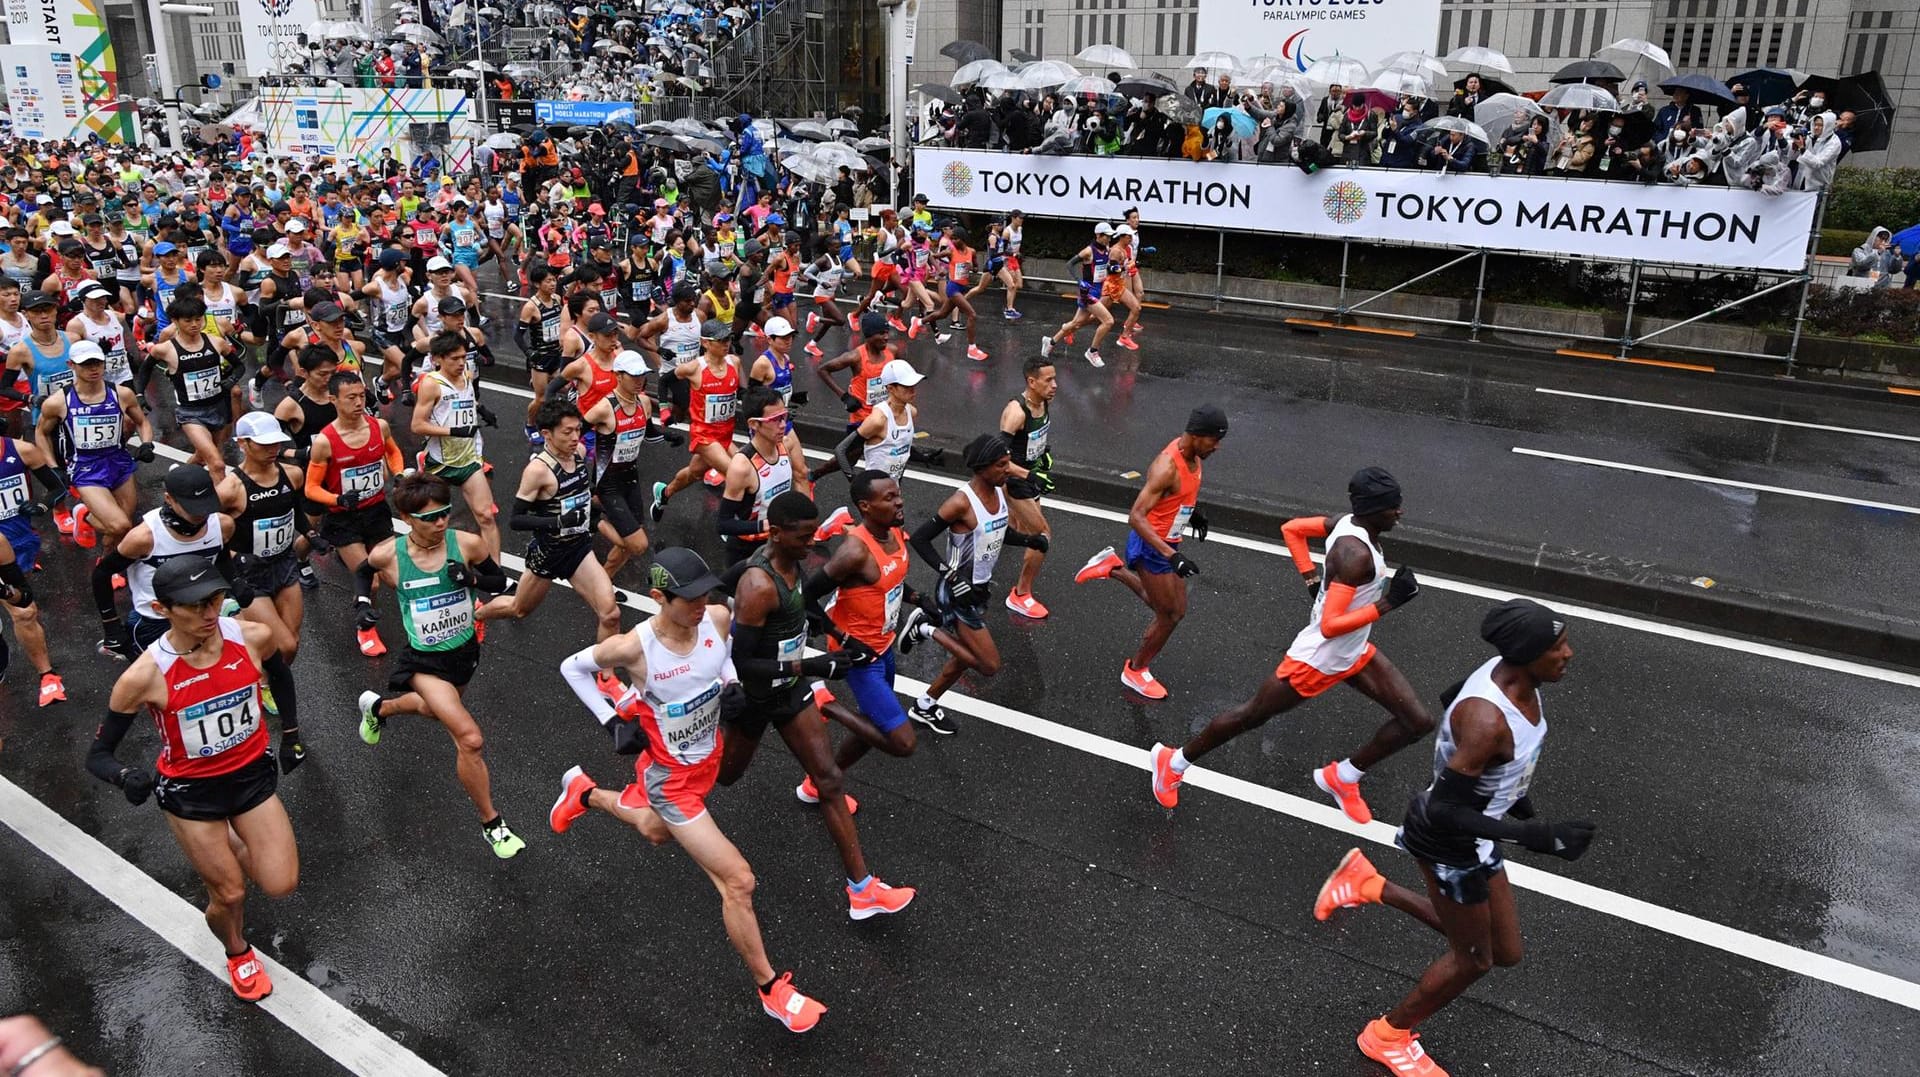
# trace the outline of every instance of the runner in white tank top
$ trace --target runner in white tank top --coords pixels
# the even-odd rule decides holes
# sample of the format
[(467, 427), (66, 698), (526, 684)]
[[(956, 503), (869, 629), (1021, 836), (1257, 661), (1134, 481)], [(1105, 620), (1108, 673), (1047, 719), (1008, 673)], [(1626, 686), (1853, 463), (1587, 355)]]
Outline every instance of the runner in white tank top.
[[(1351, 513), (1337, 517), (1306, 517), (1289, 521), (1282, 530), (1290, 551), (1314, 598), (1310, 618), (1277, 668), (1250, 700), (1216, 717), (1177, 751), (1156, 743), (1152, 751), (1152, 788), (1157, 800), (1168, 809), (1177, 805), (1179, 784), (1189, 764), (1227, 742), (1345, 681), (1387, 710), (1390, 717), (1361, 749), (1313, 771), (1312, 780), (1357, 824), (1371, 822), (1372, 814), (1357, 786), (1368, 768), (1430, 733), (1435, 722), (1408, 681), (1370, 642), (1371, 623), (1418, 595), (1419, 585), (1408, 567), (1389, 577), (1379, 537), (1394, 527), (1402, 514), (1400, 485), (1383, 469), (1371, 466), (1356, 473), (1348, 485)], [(1326, 538), (1325, 577), (1314, 567), (1307, 544), (1310, 537)]]
[[(732, 942), (755, 983), (764, 1012), (795, 1032), (804, 1032), (816, 1025), (826, 1008), (794, 988), (791, 973), (775, 975), (753, 909), (752, 867), (722, 832), (705, 806), (720, 771), (726, 739), (721, 727), (745, 701), (731, 658), (731, 616), (725, 605), (708, 605), (709, 594), (720, 584), (703, 559), (689, 549), (674, 547), (658, 551), (649, 574), (652, 596), (661, 608), (651, 619), (566, 658), (560, 671), (581, 701), (613, 737), (616, 752), (637, 755), (635, 781), (620, 792), (600, 788), (577, 765), (566, 772), (549, 818), (552, 829), (562, 834), (590, 810), (599, 810), (638, 830), (656, 844), (676, 840), (717, 885)], [(633, 685), (615, 706), (595, 683), (599, 673), (625, 668)]]
[[(1384, 878), (1357, 848), (1349, 851), (1323, 885), (1315, 901), (1314, 917), (1326, 921), (1336, 909), (1383, 902), (1447, 936), (1447, 953), (1431, 965), (1397, 1006), (1363, 1028), (1356, 1041), (1361, 1051), (1396, 1074), (1431, 1076), (1445, 1072), (1428, 1056), (1413, 1030), (1476, 982), (1490, 966), (1516, 965), (1524, 952), (1513, 895), (1498, 843), (1508, 841), (1567, 860), (1579, 859), (1594, 838), (1594, 825), (1579, 819), (1552, 823), (1540, 817), (1527, 792), (1548, 727), (1538, 689), (1563, 677), (1572, 656), (1564, 621), (1545, 607), (1526, 599), (1512, 599), (1488, 611), (1480, 633), (1499, 653), (1442, 696), (1448, 705), (1437, 740), (1433, 784), (1414, 797), (1395, 841), (1415, 857), (1425, 885), (1415, 890)], [(1458, 960), (1464, 952), (1488, 955), (1485, 963)]]

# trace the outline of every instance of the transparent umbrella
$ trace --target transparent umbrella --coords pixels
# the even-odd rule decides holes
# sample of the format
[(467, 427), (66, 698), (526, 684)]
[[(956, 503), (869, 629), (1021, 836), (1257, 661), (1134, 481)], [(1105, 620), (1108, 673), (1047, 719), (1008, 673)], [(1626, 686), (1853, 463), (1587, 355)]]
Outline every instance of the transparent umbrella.
[(1476, 123), (1467, 120), (1461, 117), (1443, 116), (1427, 122), (1423, 129), (1430, 131), (1460, 131), (1468, 138), (1486, 144), (1491, 144), (1486, 130)]
[(1020, 90), (1027, 88), (1024, 83), (1019, 73), (1012, 71), (1003, 71), (989, 74), (978, 82), (978, 86), (987, 90), (998, 91)]
[(1306, 79), (1317, 85), (1324, 86), (1336, 85), (1355, 86), (1368, 80), (1370, 73), (1365, 64), (1358, 60), (1337, 54), (1317, 60), (1303, 72)]
[(1395, 52), (1382, 61), (1380, 69), (1417, 74), (1433, 83), (1448, 81), (1450, 76), (1445, 64), (1428, 53), (1418, 50)]
[(1094, 76), (1084, 76), (1065, 82), (1055, 91), (1063, 96), (1110, 95), (1115, 92), (1113, 83), (1105, 78)]
[(1233, 54), (1222, 51), (1204, 51), (1196, 54), (1183, 66), (1190, 69), (1215, 69), (1229, 71), (1242, 67), (1241, 61)]
[(815, 159), (836, 166), (844, 166), (861, 171), (867, 167), (864, 157), (855, 149), (842, 143), (831, 142), (814, 145), (808, 155)]
[(1478, 103), (1474, 110), (1474, 121), (1486, 129), (1503, 129), (1520, 114), (1532, 116), (1546, 116), (1546, 110), (1533, 100), (1521, 95), (1504, 93), (1491, 95)]
[(409, 24), (400, 27), (395, 31), (395, 35), (422, 43), (438, 44), (443, 40), (439, 34), (427, 27), (417, 24)]
[(1465, 46), (1448, 53), (1445, 59), (1459, 68), (1474, 71), (1491, 71), (1509, 74), (1515, 73), (1512, 63), (1504, 53), (1498, 50), (1477, 46)]
[(1396, 97), (1409, 96), (1425, 99), (1433, 97), (1432, 83), (1421, 74), (1390, 69), (1383, 69), (1361, 84), (1359, 88), (1376, 90)]
[(486, 146), (497, 151), (510, 150), (518, 146), (521, 141), (521, 135), (511, 132), (501, 132), (489, 136), (485, 141)]
[(988, 75), (1007, 71), (1007, 66), (997, 60), (987, 59), (980, 59), (962, 65), (950, 79), (949, 85), (956, 87), (978, 83)]
[(819, 142), (829, 142), (833, 140), (833, 135), (823, 124), (815, 121), (802, 121), (789, 126), (789, 131), (794, 137)]
[(823, 184), (833, 182), (837, 175), (838, 166), (818, 158), (810, 154), (801, 154), (783, 158), (780, 163), (788, 172), (805, 180)]
[(1601, 87), (1592, 84), (1575, 82), (1557, 85), (1540, 99), (1540, 105), (1546, 108), (1559, 108), (1577, 110), (1595, 110), (1613, 112), (1619, 111), (1619, 103), (1615, 96)]
[(1074, 58), (1092, 66), (1114, 69), (1132, 70), (1139, 66), (1126, 50), (1115, 45), (1107, 44), (1095, 44), (1081, 50)]
[(736, 19), (743, 19), (749, 17), (750, 13), (746, 9), (736, 6), (723, 9), (722, 14), (728, 17)]
[(1021, 88), (1038, 90), (1060, 85), (1080, 77), (1081, 73), (1072, 66), (1063, 62), (1043, 60), (1023, 67), (1018, 73)]
[[(1608, 44), (1600, 51), (1626, 54), (1645, 59), (1665, 69), (1670, 75), (1674, 70), (1668, 51), (1646, 40), (1635, 38), (1624, 38)], [(1635, 66), (1639, 65), (1636, 59)]]

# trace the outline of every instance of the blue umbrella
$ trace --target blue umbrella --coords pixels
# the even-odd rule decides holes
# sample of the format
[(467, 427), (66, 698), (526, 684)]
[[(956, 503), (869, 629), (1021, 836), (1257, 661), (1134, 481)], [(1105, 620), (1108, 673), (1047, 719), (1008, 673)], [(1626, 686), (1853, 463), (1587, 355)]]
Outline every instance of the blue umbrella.
[(1735, 103), (1727, 84), (1701, 73), (1690, 73), (1673, 78), (1658, 84), (1660, 89), (1670, 94), (1677, 89), (1685, 89), (1689, 91), (1692, 101), (1697, 104), (1711, 104), (1731, 106)]
[(1227, 108), (1215, 107), (1206, 109), (1202, 115), (1202, 125), (1210, 131), (1222, 115), (1229, 118), (1236, 136), (1244, 138), (1252, 137), (1258, 129), (1257, 121), (1249, 114), (1237, 108)]
[(1910, 257), (1920, 250), (1920, 223), (1894, 234), (1891, 238), (1891, 245)]

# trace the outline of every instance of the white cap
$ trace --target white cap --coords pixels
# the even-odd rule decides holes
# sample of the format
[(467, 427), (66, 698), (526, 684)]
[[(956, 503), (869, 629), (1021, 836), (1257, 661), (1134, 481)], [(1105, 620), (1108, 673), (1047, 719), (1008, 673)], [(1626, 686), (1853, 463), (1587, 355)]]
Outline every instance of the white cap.
[(765, 323), (764, 330), (768, 338), (794, 335), (796, 331), (790, 321), (783, 317), (776, 316), (771, 318)]
[(51, 194), (42, 193), (37, 195), (35, 200), (37, 205), (47, 205), (52, 204), (53, 200)]
[(612, 361), (612, 368), (616, 373), (627, 374), (633, 376), (643, 376), (651, 372), (644, 355), (636, 351), (629, 349), (618, 352)]
[(1104, 221), (1096, 224), (1093, 230), (1095, 235), (1107, 235), (1113, 232), (1112, 227)]
[(51, 234), (65, 236), (72, 236), (77, 234), (76, 230), (70, 221), (62, 219), (53, 222), (50, 226)]
[(924, 375), (918, 372), (904, 359), (895, 359), (887, 362), (883, 367), (879, 377), (880, 384), (884, 386), (900, 385), (912, 387), (924, 379)]
[(266, 255), (269, 259), (273, 259), (290, 256), (291, 251), (285, 244), (276, 242), (268, 248)]
[(69, 347), (67, 357), (69, 364), (77, 364), (90, 361), (99, 361), (104, 362), (106, 358), (104, 351), (98, 343), (90, 340), (80, 340), (72, 343)]
[(252, 441), (259, 444), (273, 444), (286, 443), (292, 440), (272, 413), (262, 411), (252, 411), (239, 418), (233, 435), (238, 439)]
[(96, 281), (91, 281), (82, 286), (77, 296), (84, 301), (96, 298), (109, 299), (113, 296), (110, 291)]
[(428, 272), (452, 268), (452, 264), (448, 259), (443, 256), (436, 256), (426, 262), (426, 268)]
[(303, 220), (299, 218), (293, 218), (288, 223), (286, 228), (289, 233), (297, 233), (305, 231), (306, 226)]
[(1130, 237), (1136, 234), (1135, 230), (1131, 225), (1122, 224), (1113, 230), (1112, 235), (1117, 236), (1126, 236)]

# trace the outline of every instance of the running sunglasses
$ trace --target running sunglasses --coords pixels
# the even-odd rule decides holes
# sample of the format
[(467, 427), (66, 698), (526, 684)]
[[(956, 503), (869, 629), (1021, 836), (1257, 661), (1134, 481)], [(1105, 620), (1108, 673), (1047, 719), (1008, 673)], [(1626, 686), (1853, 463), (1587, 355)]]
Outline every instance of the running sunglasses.
[(790, 414), (787, 410), (756, 418), (752, 418), (750, 421), (756, 422), (785, 424), (789, 418)]
[(452, 510), (452, 505), (446, 505), (438, 509), (425, 511), (412, 514), (415, 519), (429, 522), (441, 520), (449, 517)]

